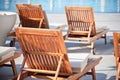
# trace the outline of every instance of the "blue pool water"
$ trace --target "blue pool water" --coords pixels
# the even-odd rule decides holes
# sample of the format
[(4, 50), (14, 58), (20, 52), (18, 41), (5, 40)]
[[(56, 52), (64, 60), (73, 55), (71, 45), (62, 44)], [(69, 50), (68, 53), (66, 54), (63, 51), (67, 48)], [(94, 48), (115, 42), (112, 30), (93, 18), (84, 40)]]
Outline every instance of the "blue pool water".
[(41, 4), (44, 10), (48, 13), (63, 13), (65, 12), (64, 7), (67, 6), (89, 6), (94, 8), (94, 12), (99, 13), (120, 13), (120, 0), (31, 0), (31, 2), (27, 2), (30, 0), (0, 0), (0, 10), (9, 11), (16, 11), (16, 9), (15, 4), (18, 3), (26, 3), (37, 4)]

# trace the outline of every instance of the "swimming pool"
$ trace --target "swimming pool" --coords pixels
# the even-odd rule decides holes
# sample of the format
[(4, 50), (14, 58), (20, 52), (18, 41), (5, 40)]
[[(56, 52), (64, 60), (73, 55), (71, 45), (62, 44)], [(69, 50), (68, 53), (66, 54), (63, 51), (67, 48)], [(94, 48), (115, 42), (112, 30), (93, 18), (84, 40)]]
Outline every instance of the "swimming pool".
[[(31, 0), (31, 2), (29, 3), (34, 4), (41, 4), (44, 10), (48, 13), (63, 13), (65, 12), (64, 7), (67, 6), (89, 6), (94, 8), (94, 12), (97, 13), (120, 13), (120, 0)], [(0, 0), (0, 10), (9, 11), (16, 11), (16, 9), (15, 4), (18, 3), (28, 3), (29, 0)]]

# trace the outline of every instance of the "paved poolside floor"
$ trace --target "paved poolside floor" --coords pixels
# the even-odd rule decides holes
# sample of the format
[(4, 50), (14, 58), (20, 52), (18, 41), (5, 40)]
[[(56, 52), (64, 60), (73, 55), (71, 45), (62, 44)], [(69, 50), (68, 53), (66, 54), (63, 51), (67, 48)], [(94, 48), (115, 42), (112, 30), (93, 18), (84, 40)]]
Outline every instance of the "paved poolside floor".
[[(113, 53), (114, 49), (113, 48), (113, 43), (110, 42), (110, 41), (112, 37), (110, 36), (108, 36), (107, 39), (108, 42), (106, 46), (104, 43), (104, 40), (102, 39), (97, 40), (95, 43), (96, 52), (96, 56), (102, 56), (103, 58), (100, 63), (100, 64), (96, 66), (96, 74), (97, 80), (115, 80), (116, 69), (115, 64), (115, 59)], [(0, 68), (0, 80), (8, 80), (12, 77), (13, 77), (12, 69), (8, 67), (4, 67)], [(70, 50), (68, 48), (68, 53), (70, 53), (74, 51), (75, 50), (76, 52), (83, 53), (90, 53), (90, 49), (82, 49), (76, 48), (78, 49)], [(21, 57), (16, 59), (15, 61), (16, 63), (18, 73), (19, 72), (21, 65), (23, 57), (21, 55)], [(85, 76), (80, 79), (82, 80), (92, 80), (91, 76), (85, 75)], [(80, 44), (76, 44), (76, 43), (70, 45), (67, 41), (66, 44), (67, 47), (72, 45), (76, 46), (80, 46)], [(20, 48), (18, 43), (16, 42), (17, 51), (20, 51)], [(27, 78), (26, 80), (35, 80), (33, 79)], [(39, 79), (34, 79), (37, 80)]]
[[(103, 58), (99, 65), (96, 66), (96, 74), (97, 80), (115, 80), (116, 69), (115, 64), (115, 59), (113, 53), (114, 49), (113, 51), (113, 45), (110, 41), (112, 37), (111, 36), (107, 37), (108, 41), (108, 45), (104, 45), (104, 41), (101, 39), (102, 40), (98, 40), (95, 42), (96, 52), (96, 56), (102, 56)], [(99, 26), (107, 25), (110, 29), (110, 33), (112, 33), (114, 31), (120, 31), (120, 26), (119, 28), (120, 22), (120, 15), (119, 13), (115, 14), (111, 13), (112, 14), (103, 14), (99, 13), (101, 14), (95, 14), (96, 25), (97, 24)], [(48, 15), (47, 15), (49, 23), (54, 25), (54, 24), (58, 23), (63, 24), (65, 23), (66, 25), (66, 19), (65, 14), (50, 14)], [(0, 80), (9, 80), (12, 76), (13, 78), (13, 73), (11, 68), (7, 67), (3, 67), (1, 68), (0, 69)], [(15, 60), (17, 68), (18, 74), (19, 72), (23, 58), (22, 56), (19, 58), (18, 58)], [(88, 49), (77, 49), (73, 50), (68, 50), (69, 53), (75, 51), (81, 53), (90, 53), (90, 50)], [(80, 80), (92, 80), (91, 76), (85, 76)], [(18, 44), (19, 43), (16, 43), (17, 51), (21, 50), (20, 49), (20, 48)], [(16, 23), (18, 26), (19, 22), (18, 17)], [(80, 46), (81, 45), (75, 44), (72, 45), (76, 46)], [(26, 80), (34, 80), (29, 78)], [(70, 44), (66, 43), (67, 46), (70, 46), (68, 45)]]

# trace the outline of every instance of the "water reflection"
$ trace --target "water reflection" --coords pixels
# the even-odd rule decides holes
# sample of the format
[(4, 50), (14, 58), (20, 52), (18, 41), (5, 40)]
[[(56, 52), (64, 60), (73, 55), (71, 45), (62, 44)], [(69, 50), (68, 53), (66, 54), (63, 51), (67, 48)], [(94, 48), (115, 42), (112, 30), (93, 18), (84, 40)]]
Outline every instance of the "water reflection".
[(117, 0), (117, 4), (118, 8), (117, 6), (117, 12), (120, 12), (120, 0)]
[(64, 7), (67, 6), (89, 6), (94, 8), (94, 12), (105, 13), (119, 13), (120, 11), (120, 0), (0, 0), (0, 10), (16, 11), (16, 10), (15, 4), (18, 3), (24, 3), (28, 4), (26, 3), (37, 4), (41, 4), (44, 10), (48, 13), (63, 13), (65, 12)]
[(101, 12), (105, 12), (105, 0), (101, 0)]
[(50, 11), (52, 11), (53, 7), (53, 0), (50, 0)]
[(4, 7), (5, 5), (5, 9), (8, 9), (10, 4), (10, 0), (5, 0)]
[(28, 4), (31, 4), (31, 0), (28, 0)]

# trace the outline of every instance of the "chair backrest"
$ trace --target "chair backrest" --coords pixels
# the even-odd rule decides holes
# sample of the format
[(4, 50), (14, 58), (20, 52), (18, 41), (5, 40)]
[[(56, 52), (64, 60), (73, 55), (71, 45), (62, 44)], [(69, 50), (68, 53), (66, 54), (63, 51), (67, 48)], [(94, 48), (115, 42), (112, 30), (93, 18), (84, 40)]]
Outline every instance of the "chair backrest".
[(82, 33), (78, 35), (88, 35), (87, 32), (88, 34), (90, 30), (90, 34), (91, 36), (96, 34), (96, 30), (94, 18), (93, 8), (89, 7), (74, 7), (66, 6), (65, 8), (66, 16), (68, 24), (68, 29), (69, 27), (68, 32), (70, 33), (72, 31), (79, 31)]
[(59, 74), (61, 75), (65, 75), (67, 76), (71, 74), (72, 72), (68, 58), (67, 54), (66, 49), (62, 35), (62, 33), (60, 31), (56, 30), (43, 29), (29, 28), (24, 28), (20, 27), (15, 29), (16, 33), (16, 35), (20, 44), (21, 48), (23, 52), (24, 57), (25, 57), (29, 58), (27, 60), (27, 64), (29, 68), (43, 70), (56, 71), (59, 60), (59, 56), (57, 55), (63, 54), (63, 57), (61, 66)]
[(114, 53), (116, 61), (116, 66), (118, 69), (118, 64), (120, 61), (120, 33), (118, 32), (114, 32), (113, 35), (114, 48)]
[(41, 5), (26, 4), (16, 4), (17, 11), (20, 19), (20, 25), (23, 27), (33, 27), (34, 25), (34, 28), (49, 28), (48, 23), (46, 23), (46, 14), (43, 14), (46, 12), (43, 12), (42, 7)]

